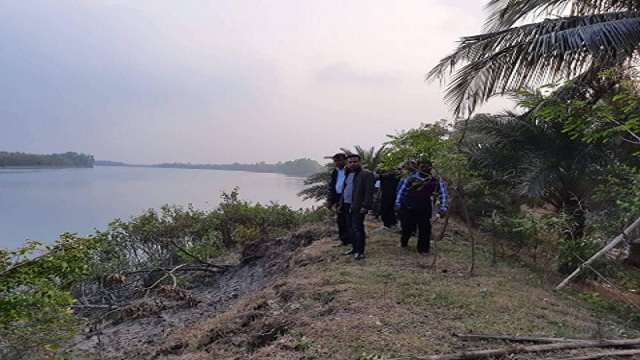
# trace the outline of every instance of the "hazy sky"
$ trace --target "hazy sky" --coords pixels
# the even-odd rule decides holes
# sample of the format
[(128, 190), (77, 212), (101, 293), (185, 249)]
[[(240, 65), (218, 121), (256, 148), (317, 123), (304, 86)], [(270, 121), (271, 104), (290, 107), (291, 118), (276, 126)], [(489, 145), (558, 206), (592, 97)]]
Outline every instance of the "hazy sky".
[(64, 0), (0, 0), (0, 87), (0, 150), (39, 153), (79, 152), (93, 154), (98, 159), (133, 163), (186, 162), (198, 163), (275, 162), (307, 157), (321, 161), (323, 156), (335, 153), (340, 147), (379, 146), (387, 139), (385, 135), (451, 116), (443, 100), (443, 88), (437, 83), (424, 83), (424, 75), (443, 57), (453, 50), (459, 37), (479, 33), (484, 21), (486, 0)]

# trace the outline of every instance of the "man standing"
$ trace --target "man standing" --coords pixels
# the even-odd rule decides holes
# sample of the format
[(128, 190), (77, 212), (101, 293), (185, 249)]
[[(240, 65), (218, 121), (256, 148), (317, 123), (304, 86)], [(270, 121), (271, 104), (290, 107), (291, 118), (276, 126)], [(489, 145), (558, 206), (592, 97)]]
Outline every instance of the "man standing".
[(397, 225), (397, 220), (394, 207), (397, 193), (398, 186), (400, 179), (400, 174), (398, 169), (391, 169), (393, 170), (383, 172), (377, 176), (378, 180), (380, 183), (380, 216), (383, 222), (383, 226), (378, 230), (391, 230)]
[(335, 166), (331, 174), (331, 178), (328, 191), (327, 205), (332, 211), (336, 213), (336, 219), (338, 227), (339, 241), (332, 246), (337, 247), (351, 245), (350, 235), (350, 231), (348, 227), (346, 218), (347, 214), (344, 204), (341, 200), (345, 182), (348, 171), (346, 167), (346, 155), (343, 153), (337, 153), (332, 158)]
[(418, 234), (417, 250), (420, 255), (427, 255), (430, 249), (432, 205), (432, 197), (435, 193), (439, 193), (439, 213), (440, 217), (446, 216), (447, 206), (447, 190), (443, 181), (432, 176), (431, 173), (431, 162), (427, 161), (423, 161), (418, 164), (418, 170), (409, 178), (404, 181), (399, 189), (396, 201), (396, 209), (402, 211), (404, 215), (401, 239), (401, 247), (408, 247), (408, 241), (411, 236), (412, 229), (417, 226)]
[(347, 155), (347, 166), (349, 170), (345, 184), (343, 195), (343, 200), (347, 213), (347, 223), (351, 233), (352, 249), (344, 254), (349, 255), (353, 255), (354, 259), (359, 260), (364, 259), (365, 245), (365, 236), (364, 221), (366, 213), (373, 208), (373, 197), (375, 189), (375, 177), (373, 173), (365, 169), (363, 169), (360, 156), (356, 154)]

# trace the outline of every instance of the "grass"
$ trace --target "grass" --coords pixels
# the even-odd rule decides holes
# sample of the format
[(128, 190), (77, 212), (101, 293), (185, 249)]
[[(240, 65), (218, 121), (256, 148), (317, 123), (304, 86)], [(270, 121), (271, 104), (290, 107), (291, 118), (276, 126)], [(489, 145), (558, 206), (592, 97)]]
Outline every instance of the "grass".
[(638, 337), (640, 333), (627, 322), (612, 315), (612, 310), (579, 292), (569, 290), (558, 292), (552, 290), (562, 277), (546, 269), (533, 269), (517, 261), (501, 259), (497, 264), (492, 264), (490, 248), (478, 248), (474, 276), (469, 276), (470, 243), (456, 229), (437, 246), (437, 258), (419, 256), (411, 246), (415, 244), (415, 237), (410, 241), (410, 248), (398, 248), (399, 234), (372, 231), (380, 224), (368, 223), (367, 258), (363, 261), (356, 261), (342, 254), (344, 248), (333, 248), (334, 239), (320, 239), (299, 252), (289, 272), (274, 279), (272, 285), (239, 301), (226, 313), (174, 334), (163, 347), (168, 348), (180, 343), (182, 350), (165, 358), (187, 360), (212, 359), (406, 359), (421, 356), (500, 346), (494, 342), (462, 341), (451, 335), (457, 333), (576, 338), (580, 339)]

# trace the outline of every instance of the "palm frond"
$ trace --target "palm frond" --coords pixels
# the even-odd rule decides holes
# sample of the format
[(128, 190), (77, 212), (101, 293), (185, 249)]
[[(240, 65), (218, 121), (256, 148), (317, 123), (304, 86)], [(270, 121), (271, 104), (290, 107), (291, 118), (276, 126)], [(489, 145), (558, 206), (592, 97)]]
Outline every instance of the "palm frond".
[(640, 2), (636, 0), (583, 0), (579, 1), (571, 0), (490, 0), (486, 7), (490, 14), (484, 26), (485, 32), (492, 32), (504, 30), (512, 27), (526, 18), (532, 18), (544, 16), (557, 16), (561, 15), (570, 9), (570, 15), (575, 16), (582, 16), (608, 12), (640, 11)]
[(463, 38), (457, 50), (440, 61), (426, 76), (427, 80), (437, 79), (442, 80), (459, 66), (464, 64), (455, 74), (447, 88), (445, 99), (451, 106), (455, 114), (470, 113), (481, 103), (496, 95), (519, 89), (524, 86), (536, 86), (556, 81), (560, 78), (570, 78), (591, 68), (596, 64), (602, 69), (618, 65), (631, 58), (635, 55), (640, 43), (640, 12), (618, 12), (585, 16), (563, 17), (486, 34), (482, 34)]

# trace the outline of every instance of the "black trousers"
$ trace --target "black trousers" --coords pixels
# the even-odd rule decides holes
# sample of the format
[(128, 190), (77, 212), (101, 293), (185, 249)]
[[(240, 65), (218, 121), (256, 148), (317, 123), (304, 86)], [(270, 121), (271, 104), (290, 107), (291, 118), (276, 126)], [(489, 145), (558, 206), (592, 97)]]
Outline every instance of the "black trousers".
[(348, 210), (348, 206), (343, 203), (339, 206), (339, 211), (336, 217), (338, 227), (339, 237), (340, 241), (345, 245), (351, 244), (350, 229), (347, 222)]
[(365, 231), (364, 224), (365, 215), (357, 211), (352, 211), (349, 204), (348, 207), (347, 214), (347, 223), (351, 231), (350, 235), (352, 243), (352, 252), (357, 253), (364, 255), (366, 242), (366, 235)]
[(417, 228), (418, 235), (417, 250), (420, 253), (427, 253), (430, 251), (431, 229), (431, 221), (432, 210), (430, 209), (403, 209), (403, 217), (401, 241), (401, 246), (407, 246), (413, 230)]
[(386, 198), (384, 196), (381, 198), (380, 209), (380, 215), (384, 226), (389, 227), (395, 226), (397, 224), (397, 220), (395, 210), (395, 198), (390, 197)]

